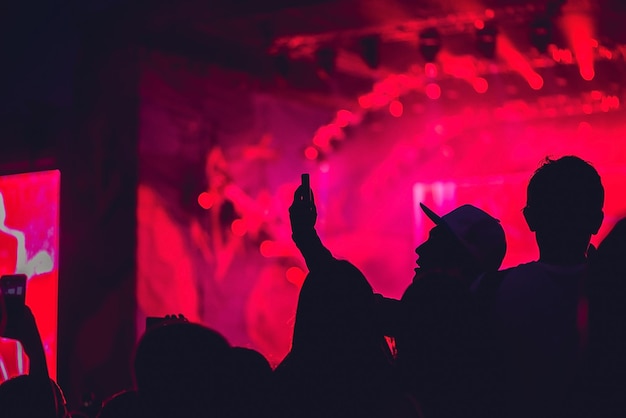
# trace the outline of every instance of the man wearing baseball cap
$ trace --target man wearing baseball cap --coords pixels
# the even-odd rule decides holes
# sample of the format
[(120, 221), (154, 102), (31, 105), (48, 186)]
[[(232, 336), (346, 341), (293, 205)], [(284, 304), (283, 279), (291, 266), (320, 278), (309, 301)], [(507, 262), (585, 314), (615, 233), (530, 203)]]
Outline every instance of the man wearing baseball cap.
[[(489, 392), (485, 379), (475, 379), (477, 370), (484, 364), (480, 359), (477, 329), (479, 325), (469, 287), (482, 274), (498, 271), (506, 251), (505, 233), (499, 221), (482, 210), (472, 205), (464, 205), (441, 217), (423, 204), (421, 209), (435, 224), (427, 240), (415, 249), (418, 256), (414, 279), (400, 301), (378, 295), (378, 324), (387, 336), (396, 337), (398, 353), (397, 358), (407, 389), (420, 403), (426, 416), (458, 416), (472, 412), (485, 416), (489, 416), (490, 408), (484, 396)], [(301, 186), (296, 191), (290, 210), (292, 237), (311, 271), (320, 270), (334, 258), (328, 249), (324, 247), (315, 230), (316, 211), (314, 200), (305, 196)]]
[(436, 269), (455, 269), (471, 280), (486, 272), (495, 271), (499, 269), (506, 251), (506, 243), (504, 231), (499, 221), (479, 208), (468, 204), (459, 207), (444, 216), (439, 216), (423, 204), (419, 204), (428, 218), (432, 220), (436, 226), (431, 230), (429, 239), (415, 250), (419, 257), (417, 263), (419, 267), (416, 271)]

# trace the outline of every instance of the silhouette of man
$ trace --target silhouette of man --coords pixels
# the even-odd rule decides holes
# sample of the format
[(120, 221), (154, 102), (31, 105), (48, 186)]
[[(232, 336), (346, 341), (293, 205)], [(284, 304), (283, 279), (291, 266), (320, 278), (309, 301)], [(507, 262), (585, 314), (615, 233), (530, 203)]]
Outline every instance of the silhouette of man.
[[(468, 287), (484, 273), (498, 271), (506, 251), (506, 241), (504, 231), (499, 221), (477, 207), (470, 205), (464, 205), (441, 217), (424, 205), (420, 204), (423, 211), (435, 224), (426, 241), (417, 247), (415, 251), (418, 256), (413, 282), (433, 271), (456, 277), (463, 281), (463, 285)], [(334, 259), (331, 253), (322, 243), (315, 229), (317, 214), (314, 200), (308, 201), (305, 197), (301, 186), (295, 192), (293, 203), (289, 209), (292, 228), (292, 238), (304, 257), (310, 271), (318, 270)], [(378, 295), (381, 325), (386, 335), (395, 336), (398, 326), (398, 319), (401, 315), (399, 301)]]
[[(479, 348), (481, 334), (477, 333), (474, 305), (470, 292), (470, 284), (482, 274), (496, 272), (499, 268), (506, 252), (506, 243), (504, 231), (499, 221), (480, 209), (470, 205), (464, 205), (443, 216), (439, 216), (422, 204), (421, 209), (435, 224), (427, 240), (415, 249), (418, 258), (413, 281), (400, 301), (377, 295), (376, 321), (385, 335), (397, 338), (398, 362), (406, 390), (419, 401), (426, 416), (452, 417), (457, 416), (487, 416), (491, 408), (484, 398), (490, 387), (476, 380), (478, 370), (484, 363)], [(302, 253), (311, 272), (318, 271), (333, 260), (331, 253), (322, 244), (314, 229), (316, 214), (314, 201), (305, 199), (302, 188), (297, 188), (290, 211), (294, 241)]]
[(539, 260), (521, 265), (503, 272), (496, 290), (492, 316), (501, 357), (504, 383), (501, 387), (506, 417), (558, 417), (568, 392), (568, 384), (573, 380), (582, 346), (581, 331), (586, 314), (584, 300), (581, 296), (582, 282), (586, 275), (587, 253), (592, 235), (596, 234), (603, 220), (604, 189), (599, 174), (590, 164), (575, 156), (567, 156), (554, 160), (548, 159), (533, 175), (527, 187), (527, 201), (523, 214), (530, 229), (535, 235), (540, 254)]

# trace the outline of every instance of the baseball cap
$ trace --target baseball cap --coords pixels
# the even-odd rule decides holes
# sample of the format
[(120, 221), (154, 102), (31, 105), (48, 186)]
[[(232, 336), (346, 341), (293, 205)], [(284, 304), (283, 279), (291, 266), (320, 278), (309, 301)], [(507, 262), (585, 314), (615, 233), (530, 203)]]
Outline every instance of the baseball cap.
[(506, 251), (506, 240), (504, 231), (499, 220), (493, 217), (484, 211), (472, 205), (467, 204), (459, 207), (445, 215), (440, 216), (420, 202), (420, 207), (428, 217), (437, 225), (442, 225), (452, 232), (475, 259), (479, 267), (485, 272), (499, 270)]

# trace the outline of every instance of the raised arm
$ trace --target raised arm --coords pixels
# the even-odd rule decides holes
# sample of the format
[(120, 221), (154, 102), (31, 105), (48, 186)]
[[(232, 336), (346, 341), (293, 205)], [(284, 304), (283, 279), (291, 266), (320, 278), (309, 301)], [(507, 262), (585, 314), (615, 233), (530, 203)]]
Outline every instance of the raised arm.
[(331, 253), (322, 243), (315, 229), (317, 213), (313, 195), (311, 192), (311, 199), (305, 198), (305, 193), (303, 187), (299, 185), (294, 194), (294, 199), (289, 209), (290, 220), (292, 232), (292, 239), (300, 251), (304, 258), (308, 268), (311, 272), (320, 270), (325, 268), (334, 258)]

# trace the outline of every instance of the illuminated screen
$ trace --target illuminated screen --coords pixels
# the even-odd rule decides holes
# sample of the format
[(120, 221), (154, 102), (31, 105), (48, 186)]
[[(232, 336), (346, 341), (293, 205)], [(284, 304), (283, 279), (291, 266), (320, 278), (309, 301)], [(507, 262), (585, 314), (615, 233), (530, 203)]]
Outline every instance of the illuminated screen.
[[(0, 275), (20, 273), (27, 275), (26, 302), (34, 314), (45, 350), (50, 377), (56, 379), (57, 333), (59, 217), (60, 171), (48, 171), (0, 176)], [(28, 373), (28, 360), (20, 344), (11, 339), (0, 339), (0, 382), (19, 375)]]

